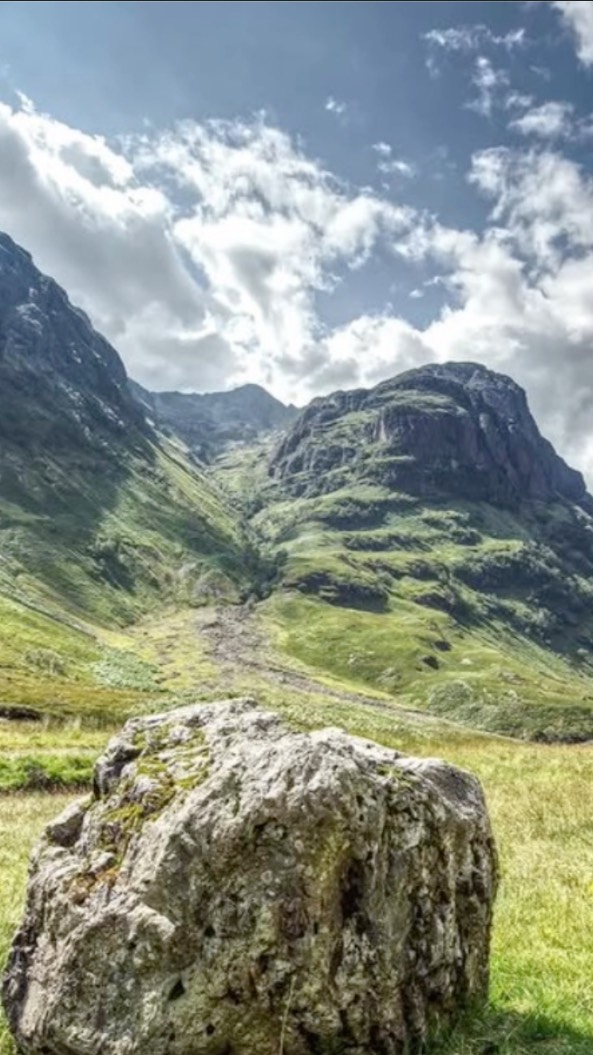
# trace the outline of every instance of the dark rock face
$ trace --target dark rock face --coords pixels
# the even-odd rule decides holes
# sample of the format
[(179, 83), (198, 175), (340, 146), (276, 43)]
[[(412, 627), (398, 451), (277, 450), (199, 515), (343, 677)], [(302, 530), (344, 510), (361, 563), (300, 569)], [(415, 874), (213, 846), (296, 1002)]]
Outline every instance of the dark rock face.
[(125, 369), (116, 351), (93, 328), (85, 314), (71, 305), (65, 292), (51, 279), (41, 274), (26, 251), (17, 246), (6, 234), (0, 234), (0, 436), (9, 443), (44, 451), (76, 446), (89, 449), (105, 448), (117, 437), (129, 439), (129, 433), (145, 430), (144, 417), (128, 391)]
[(473, 363), (432, 364), (403, 374), (372, 389), (341, 392), (313, 402), (297, 420), (271, 460), (270, 472), (295, 492), (313, 494), (328, 488), (323, 475), (345, 464), (355, 469), (372, 447), (381, 460), (374, 481), (429, 497), (441, 493), (508, 506), (526, 499), (548, 501), (560, 497), (593, 511), (593, 504), (580, 473), (568, 467), (539, 432), (522, 389), (510, 378)]
[(149, 418), (160, 430), (179, 436), (198, 457), (207, 460), (218, 452), (228, 443), (252, 441), (262, 434), (286, 428), (298, 413), (295, 407), (285, 405), (256, 384), (248, 384), (229, 391), (201, 394), (172, 392), (150, 393), (134, 382), (130, 382), (130, 390)]
[(32, 863), (25, 918), (15, 939), (4, 978), (3, 999), (11, 1027), (23, 1055), (232, 1055), (403, 1054), (423, 1051), (429, 1034), (452, 1023), (462, 1008), (486, 995), (491, 914), (497, 879), (496, 855), (481, 787), (473, 776), (439, 761), (413, 759), (334, 729), (298, 735), (247, 699), (186, 708), (129, 722), (96, 765), (93, 797), (71, 807), (48, 828)]

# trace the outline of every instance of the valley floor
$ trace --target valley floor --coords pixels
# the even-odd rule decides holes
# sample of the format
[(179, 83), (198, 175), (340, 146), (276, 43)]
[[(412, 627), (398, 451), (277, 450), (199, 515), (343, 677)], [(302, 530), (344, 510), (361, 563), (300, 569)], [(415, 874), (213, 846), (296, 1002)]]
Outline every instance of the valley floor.
[[(320, 681), (303, 666), (276, 651), (270, 643), (264, 612), (247, 608), (196, 609), (149, 620), (117, 638), (117, 648), (152, 672), (153, 688), (129, 706), (156, 709), (196, 699), (214, 699), (239, 693), (250, 694), (301, 729), (331, 724), (419, 755), (441, 755), (477, 773), (484, 783), (501, 855), (502, 881), (497, 908), (493, 950), (491, 1003), (487, 1013), (461, 1026), (454, 1037), (436, 1051), (441, 1055), (590, 1055), (593, 1050), (593, 836), (593, 745), (571, 746), (530, 744), (477, 733), (421, 712), (399, 708), (387, 695), (360, 692), (356, 687), (327, 679)], [(20, 914), (29, 850), (45, 823), (69, 801), (69, 795), (26, 791), (0, 796), (0, 951), (3, 956)], [(77, 758), (84, 772), (118, 721), (101, 726), (82, 715), (76, 720), (37, 722), (0, 722), (0, 744), (4, 760), (41, 757), (72, 766)], [(12, 1051), (6, 1032), (0, 1026), (0, 1055)]]

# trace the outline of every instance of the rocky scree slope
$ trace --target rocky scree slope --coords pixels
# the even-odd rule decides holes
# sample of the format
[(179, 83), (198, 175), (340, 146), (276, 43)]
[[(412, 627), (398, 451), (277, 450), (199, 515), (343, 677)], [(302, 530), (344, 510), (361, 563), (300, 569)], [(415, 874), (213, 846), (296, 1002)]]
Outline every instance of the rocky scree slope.
[(50, 825), (33, 861), (24, 921), (15, 939), (3, 985), (4, 1006), (23, 1055), (83, 1055), (88, 1052), (164, 1055), (257, 1055), (276, 1052), (293, 1055), (421, 1052), (430, 1034), (449, 1025), (466, 1005), (486, 996), (490, 926), (497, 875), (496, 855), (482, 791), (475, 778), (440, 761), (412, 759), (336, 730), (295, 734), (249, 700), (236, 700), (130, 721), (96, 765), (93, 798), (77, 804)]

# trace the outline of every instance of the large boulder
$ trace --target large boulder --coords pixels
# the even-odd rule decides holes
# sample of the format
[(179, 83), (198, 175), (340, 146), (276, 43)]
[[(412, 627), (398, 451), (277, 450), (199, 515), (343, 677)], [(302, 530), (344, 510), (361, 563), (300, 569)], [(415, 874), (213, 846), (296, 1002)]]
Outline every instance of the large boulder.
[(496, 857), (483, 795), (476, 778), (441, 761), (412, 759), (334, 729), (297, 734), (247, 699), (199, 706), (130, 721), (96, 765), (93, 796), (70, 808), (48, 827), (33, 860), (24, 921), (11, 950), (3, 985), (4, 1004), (20, 1050), (28, 1055), (293, 1055), (332, 1053), (395, 1055), (419, 1049), (432, 1030), (448, 1025), (466, 1003), (486, 995), (491, 914), (496, 882)]

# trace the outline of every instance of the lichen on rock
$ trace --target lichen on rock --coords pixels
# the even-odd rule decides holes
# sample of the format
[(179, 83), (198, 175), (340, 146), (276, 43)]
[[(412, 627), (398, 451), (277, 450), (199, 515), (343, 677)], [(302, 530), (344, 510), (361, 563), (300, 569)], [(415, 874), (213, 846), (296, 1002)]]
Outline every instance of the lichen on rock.
[(482, 792), (475, 778), (440, 761), (411, 759), (335, 729), (297, 734), (247, 699), (191, 707), (129, 722), (96, 765), (93, 795), (50, 824), (33, 860), (24, 921), (15, 938), (4, 977), (3, 1000), (17, 1044), (25, 1055), (327, 1055), (398, 1055), (420, 1049), (432, 1032), (449, 1025), (468, 1002), (486, 996), (492, 903), (496, 885), (496, 855)]

